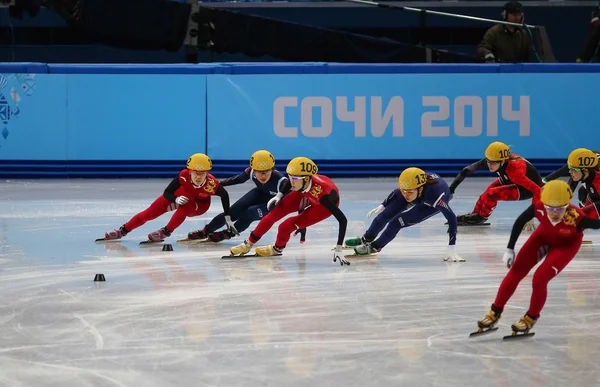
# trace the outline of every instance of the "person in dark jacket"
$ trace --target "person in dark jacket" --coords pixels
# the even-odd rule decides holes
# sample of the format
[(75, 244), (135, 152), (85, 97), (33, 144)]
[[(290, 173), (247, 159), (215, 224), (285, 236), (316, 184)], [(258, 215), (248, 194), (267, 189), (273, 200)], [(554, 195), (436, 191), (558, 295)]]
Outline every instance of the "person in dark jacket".
[(579, 54), (576, 61), (578, 63), (583, 63), (598, 62), (598, 54), (600, 50), (600, 1), (597, 7), (592, 14), (592, 16), (590, 28), (590, 32), (587, 39), (586, 43), (584, 47)]
[[(478, 47), (477, 52), (478, 56), (487, 63), (503, 62), (508, 63), (514, 63), (531, 62), (535, 61), (534, 56), (533, 46), (530, 35), (524, 28), (511, 25), (498, 24), (488, 29)], [(516, 1), (510, 1), (505, 4), (502, 12), (503, 20), (507, 22), (522, 24), (524, 21), (523, 5)]]

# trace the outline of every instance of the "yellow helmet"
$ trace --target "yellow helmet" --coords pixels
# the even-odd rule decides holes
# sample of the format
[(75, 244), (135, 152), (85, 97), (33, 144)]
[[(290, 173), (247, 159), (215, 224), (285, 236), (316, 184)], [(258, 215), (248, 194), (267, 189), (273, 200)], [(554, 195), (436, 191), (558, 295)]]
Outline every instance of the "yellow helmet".
[(598, 164), (598, 158), (596, 154), (590, 150), (585, 148), (578, 148), (571, 152), (568, 158), (568, 163), (569, 167), (580, 168), (595, 168)]
[(210, 171), (212, 168), (212, 162), (208, 156), (202, 153), (196, 153), (189, 158), (187, 162), (187, 169), (195, 171)]
[(552, 207), (562, 207), (570, 203), (573, 196), (573, 193), (569, 185), (565, 182), (561, 180), (552, 180), (543, 186), (541, 192), (541, 200), (543, 204)]
[(486, 158), (491, 161), (501, 161), (509, 159), (510, 155), (511, 155), (509, 147), (505, 144), (501, 142), (493, 142), (486, 148), (485, 155)]
[(272, 169), (275, 165), (275, 160), (273, 156), (269, 151), (263, 150), (258, 151), (254, 152), (250, 159), (250, 165), (253, 170), (260, 171), (267, 171)]
[(398, 179), (398, 185), (400, 189), (405, 190), (411, 190), (416, 189), (426, 184), (426, 174), (421, 168), (411, 167), (404, 170), (400, 175)]
[(304, 157), (296, 157), (290, 161), (285, 171), (290, 175), (297, 176), (312, 176), (317, 174), (318, 170), (317, 166), (311, 159)]

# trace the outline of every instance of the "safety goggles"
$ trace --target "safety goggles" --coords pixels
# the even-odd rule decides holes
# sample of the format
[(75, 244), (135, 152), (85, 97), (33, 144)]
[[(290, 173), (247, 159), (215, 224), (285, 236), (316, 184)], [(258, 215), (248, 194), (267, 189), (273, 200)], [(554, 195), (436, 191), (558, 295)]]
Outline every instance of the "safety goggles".
[(570, 170), (578, 172), (582, 171), (583, 168), (577, 168), (570, 165), (568, 165), (569, 170)]
[(399, 190), (404, 194), (412, 194), (417, 192), (417, 189), (407, 190), (403, 189)]
[(554, 213), (559, 213), (561, 212), (568, 207), (568, 203), (567, 205), (559, 207), (552, 207), (545, 205), (544, 206), (547, 212)]
[(293, 182), (295, 182), (303, 179), (305, 177), (301, 176), (295, 176), (289, 175), (290, 180)]
[(491, 164), (496, 165), (501, 163), (501, 161), (494, 161), (487, 159), (486, 160), (488, 164)]

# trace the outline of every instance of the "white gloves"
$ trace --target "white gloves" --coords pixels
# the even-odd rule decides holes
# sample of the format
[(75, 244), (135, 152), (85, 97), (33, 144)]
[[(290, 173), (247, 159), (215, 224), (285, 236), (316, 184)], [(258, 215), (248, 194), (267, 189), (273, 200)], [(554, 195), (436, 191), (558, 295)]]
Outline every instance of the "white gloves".
[(341, 245), (337, 245), (334, 252), (333, 262), (337, 262), (337, 260), (339, 260), (341, 266), (346, 265), (350, 265), (350, 262), (346, 259), (345, 258), (343, 254), (343, 250)]
[(532, 232), (533, 231), (536, 229), (536, 226), (533, 219), (532, 219), (524, 225), (523, 230), (524, 231)]
[(227, 225), (228, 231), (232, 233), (237, 236), (241, 235), (239, 233), (235, 227), (231, 219), (231, 216), (229, 215), (225, 215), (225, 220)]
[(183, 196), (176, 197), (176, 201), (175, 199), (176, 204), (181, 205), (187, 204), (186, 203), (190, 200), (186, 197), (184, 196)]
[(503, 263), (510, 269), (512, 265), (514, 262), (515, 257), (515, 253), (513, 249), (509, 249), (507, 248), (503, 256)]
[(446, 255), (445, 253), (444, 261), (461, 262), (465, 262), (466, 260), (461, 257), (456, 253), (455, 249), (455, 245), (449, 245), (447, 248)]
[(279, 193), (268, 201), (267, 206), (267, 210), (269, 210), (269, 211), (277, 205), (283, 196), (283, 195), (280, 191)]
[(379, 205), (379, 206), (373, 209), (367, 213), (367, 219), (372, 219), (370, 218), (374, 217), (383, 211), (386, 208), (382, 205)]

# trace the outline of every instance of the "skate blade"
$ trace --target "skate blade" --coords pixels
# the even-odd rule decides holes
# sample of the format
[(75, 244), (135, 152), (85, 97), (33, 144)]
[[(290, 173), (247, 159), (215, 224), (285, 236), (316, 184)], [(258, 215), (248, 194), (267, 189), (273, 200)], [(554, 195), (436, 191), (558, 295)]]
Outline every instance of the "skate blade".
[(111, 239), (99, 238), (95, 240), (95, 243), (105, 243), (116, 242), (120, 242), (123, 240), (119, 239)]
[(497, 328), (499, 327), (495, 327), (493, 328), (492, 328), (480, 331), (474, 332), (469, 335), (469, 337), (475, 337), (482, 336), (486, 334), (491, 333), (499, 329)]
[[(462, 223), (458, 222), (457, 225), (459, 227), (470, 227), (485, 226), (489, 226), (492, 224), (488, 222), (478, 224), (474, 224)], [(448, 222), (447, 222), (443, 225), (448, 225)]]
[(213, 242), (209, 239), (208, 238), (202, 239), (194, 239), (184, 238), (186, 239), (181, 239), (176, 241), (176, 243), (181, 244), (186, 244), (191, 245), (195, 244), (212, 243), (222, 243), (220, 242)]
[(594, 243), (593, 242), (589, 240), (586, 240), (582, 241), (582, 245), (583, 244), (589, 245)]
[(367, 259), (372, 258), (376, 258), (377, 256), (377, 254), (369, 254), (365, 255), (355, 254), (347, 254), (349, 255), (344, 255), (345, 258), (363, 258)]
[(254, 258), (258, 257), (262, 258), (266, 258), (282, 256), (282, 254), (280, 253), (269, 256), (261, 256), (256, 254), (238, 255), (234, 255), (222, 256), (221, 259), (231, 259), (236, 260), (234, 259)]
[[(348, 246), (342, 246), (342, 250), (353, 250), (354, 247)], [(335, 251), (335, 247), (331, 249), (331, 251)]]
[(138, 244), (141, 246), (147, 246), (158, 245), (164, 242), (164, 240), (157, 241), (153, 241), (147, 240), (148, 241), (143, 241)]
[(535, 332), (530, 332), (532, 333), (520, 333), (508, 335), (503, 337), (503, 340), (511, 340), (528, 338), (533, 337), (535, 334)]

